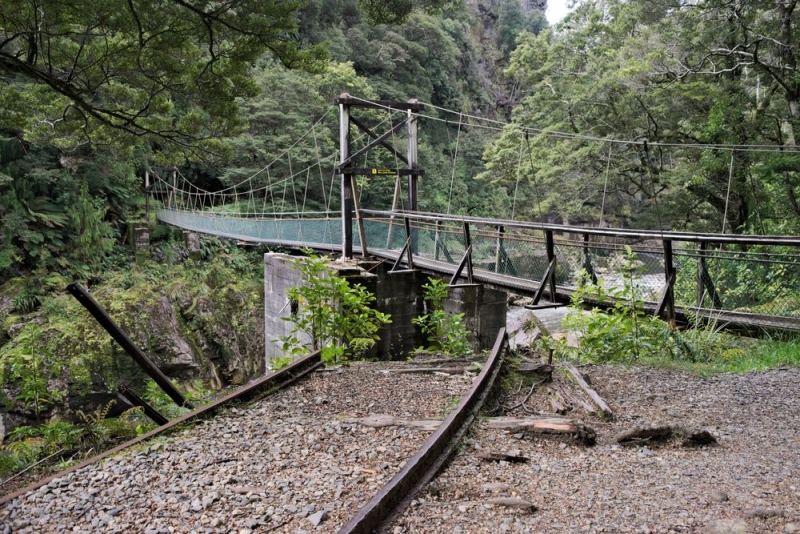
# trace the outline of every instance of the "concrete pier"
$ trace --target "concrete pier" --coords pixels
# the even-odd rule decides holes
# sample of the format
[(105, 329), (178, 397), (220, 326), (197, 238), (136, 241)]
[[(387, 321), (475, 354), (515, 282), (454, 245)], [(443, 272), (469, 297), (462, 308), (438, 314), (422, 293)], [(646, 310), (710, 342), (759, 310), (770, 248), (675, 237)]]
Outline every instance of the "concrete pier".
[[(390, 314), (392, 322), (379, 330), (380, 339), (371, 356), (381, 359), (398, 359), (406, 357), (415, 348), (427, 346), (427, 341), (418, 327), (412, 323), (412, 319), (425, 313), (423, 285), (429, 280), (429, 276), (417, 270), (390, 273), (385, 262), (371, 261), (353, 261), (342, 263), (338, 261), (330, 261), (330, 275), (347, 277), (351, 284), (361, 284), (376, 296), (375, 307), (379, 312)], [(268, 253), (264, 255), (266, 363), (268, 367), (273, 359), (285, 356), (279, 337), (290, 335), (293, 324), (285, 318), (300, 311), (288, 300), (287, 291), (301, 283), (301, 276), (293, 261), (299, 258), (284, 254)], [(445, 310), (454, 313), (464, 313), (471, 346), (476, 351), (491, 349), (498, 330), (506, 324), (507, 297), (505, 292), (488, 288), (478, 284), (451, 287), (449, 298), (444, 303)]]

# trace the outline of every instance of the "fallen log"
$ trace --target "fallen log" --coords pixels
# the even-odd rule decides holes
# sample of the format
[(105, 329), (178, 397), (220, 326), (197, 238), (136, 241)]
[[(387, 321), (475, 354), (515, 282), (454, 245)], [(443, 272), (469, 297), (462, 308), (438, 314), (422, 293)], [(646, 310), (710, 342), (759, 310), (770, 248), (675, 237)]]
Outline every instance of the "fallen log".
[(527, 417), (523, 418), (511, 417), (497, 417), (485, 419), (489, 428), (531, 433), (568, 435), (588, 445), (593, 445), (597, 439), (595, 431), (578, 420), (561, 417)]
[(594, 389), (593, 390), (573, 365), (566, 363), (565, 366), (576, 382), (579, 387), (587, 394), (594, 404), (600, 411), (603, 418), (609, 419), (613, 417), (613, 413), (610, 408)]
[(493, 461), (497, 462), (504, 461), (511, 463), (526, 463), (530, 461), (530, 458), (518, 455), (508, 453), (486, 452), (481, 453), (477, 453), (477, 457), (485, 461)]
[(676, 442), (682, 446), (687, 447), (713, 444), (717, 442), (716, 438), (709, 432), (703, 429), (687, 429), (681, 426), (669, 425), (653, 425), (655, 426), (638, 427), (619, 433), (614, 438), (616, 442), (624, 446), (649, 445), (666, 443), (671, 441)]
[(563, 386), (565, 385), (558, 385), (557, 388), (560, 395), (572, 409), (580, 408), (588, 414), (593, 415), (597, 414), (597, 409), (593, 404), (585, 400), (574, 395)]

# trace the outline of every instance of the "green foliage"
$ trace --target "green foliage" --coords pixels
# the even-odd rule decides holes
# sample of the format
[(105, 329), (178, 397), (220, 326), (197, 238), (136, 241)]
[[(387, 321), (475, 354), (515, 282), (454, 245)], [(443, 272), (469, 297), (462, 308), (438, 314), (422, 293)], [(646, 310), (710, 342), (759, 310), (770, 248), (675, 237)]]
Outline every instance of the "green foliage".
[(286, 356), (282, 357), (278, 357), (273, 359), (270, 363), (270, 370), (275, 371), (282, 369), (286, 367), (293, 362), (295, 358), (291, 356)]
[(61, 378), (62, 364), (52, 353), (52, 345), (44, 334), (40, 326), (34, 323), (27, 323), (13, 340), (12, 348), (4, 353), (0, 359), (0, 382), (11, 381), (16, 392), (13, 399), (21, 403), (24, 408), (31, 411), (37, 418), (54, 404), (62, 400), (66, 392), (52, 385), (52, 381)]
[(14, 442), (30, 440), (36, 438), (43, 440), (37, 443), (37, 453), (42, 456), (52, 454), (60, 450), (71, 451), (78, 449), (81, 443), (83, 431), (80, 426), (64, 421), (57, 421), (44, 424), (37, 427), (25, 426), (21, 426), (10, 432), (7, 438), (7, 442)]
[(407, 19), (414, 9), (424, 9), (430, 12), (436, 12), (454, 3), (454, 0), (359, 0), (359, 4), (369, 19), (376, 24), (398, 24), (403, 22)]
[(23, 314), (29, 314), (36, 310), (41, 304), (39, 297), (40, 295), (40, 289), (28, 280), (23, 286), (19, 292), (14, 298), (13, 303), (13, 310), (18, 313)]
[[(106, 418), (115, 401), (113, 400), (97, 411), (87, 414), (80, 410), (76, 413), (80, 422), (76, 424), (63, 421), (50, 422), (36, 427), (22, 426), (9, 433), (4, 444), (0, 448), (0, 476), (12, 475), (52, 455), (62, 458), (68, 455), (72, 458), (86, 456), (97, 453), (118, 439), (128, 439), (135, 436), (141, 415), (141, 409), (137, 408), (126, 411), (118, 418)], [(66, 468), (71, 461), (66, 460), (56, 464), (56, 469)]]
[[(85, 2), (78, 11), (49, 0), (35, 6), (21, 0), (8, 0), (0, 9), (5, 38), (0, 48), (0, 64), (4, 74), (0, 92), (0, 122), (24, 131), (25, 138), (45, 140), (73, 150), (89, 142), (97, 146), (112, 146), (127, 154), (143, 139), (179, 150), (193, 146), (206, 150), (220, 150), (219, 137), (237, 131), (241, 124), (235, 99), (254, 94), (255, 88), (247, 73), (251, 64), (267, 53), (285, 65), (313, 70), (325, 55), (321, 47), (304, 47), (297, 37), (291, 38), (302, 3), (294, 0), (274, 2), (239, 0), (220, 6), (192, 5), (183, 2), (112, 4), (104, 2)], [(91, 28), (78, 43), (73, 37), (74, 28)]]
[(108, 414), (116, 402), (112, 400), (95, 412), (88, 414), (81, 410), (76, 411), (82, 432), (82, 438), (85, 444), (92, 450), (97, 451), (109, 440), (109, 427), (105, 425)]
[[(576, 225), (602, 223), (625, 227), (705, 230), (768, 233), (771, 227), (794, 228), (799, 214), (800, 175), (789, 154), (776, 150), (772, 152), (702, 150), (702, 144), (756, 145), (763, 144), (794, 145), (799, 114), (795, 112), (796, 91), (787, 89), (785, 77), (796, 77), (796, 43), (778, 52), (781, 32), (796, 29), (800, 15), (781, 4), (707, 2), (702, 7), (644, 0), (583, 1), (556, 30), (542, 30), (538, 35), (518, 33), (518, 45), (514, 48), (506, 74), (522, 93), (514, 110), (515, 124), (537, 126), (525, 139), (516, 125), (507, 127), (501, 139), (486, 149), (486, 171), (479, 178), (514, 192), (518, 215), (525, 219), (564, 220)], [(507, 6), (495, 36), (504, 48), (521, 21), (515, 6)], [(770, 44), (768, 52), (748, 36), (755, 31)], [(631, 144), (605, 143), (602, 138), (633, 140)], [(779, 58), (777, 70), (767, 57)], [(643, 140), (672, 146), (644, 145)], [(741, 54), (758, 58), (751, 63)]]
[(311, 254), (305, 258), (293, 261), (301, 274), (301, 285), (290, 289), (286, 294), (298, 311), (283, 319), (293, 323), (291, 334), (280, 339), (284, 350), (295, 356), (299, 356), (311, 350), (321, 349), (323, 361), (327, 363), (338, 363), (344, 360), (360, 357), (373, 347), (379, 338), (377, 334), (380, 327), (391, 322), (390, 316), (370, 308), (376, 297), (359, 284), (351, 285), (346, 279), (331, 272), (327, 258)]
[(427, 283), (423, 285), (425, 296), (426, 313), (412, 319), (412, 323), (420, 327), (423, 333), (427, 337), (431, 350), (438, 350), (456, 357), (465, 356), (471, 352), (468, 340), (468, 334), (464, 321), (464, 313), (455, 313), (447, 312), (444, 308), (444, 302), (448, 295), (449, 289), (447, 282), (436, 278), (430, 278)]
[(178, 406), (167, 393), (163, 391), (159, 385), (151, 379), (148, 379), (145, 387), (145, 391), (143, 395), (144, 400), (168, 419), (172, 419), (184, 415), (190, 411), (188, 408)]
[[(597, 363), (614, 362), (633, 363), (645, 355), (671, 354), (670, 330), (668, 325), (656, 318), (646, 315), (642, 308), (643, 304), (637, 282), (637, 274), (641, 267), (630, 247), (626, 246), (625, 263), (622, 268), (623, 274), (623, 286), (616, 288), (606, 288), (601, 281), (595, 287), (586, 273), (582, 278), (583, 282), (573, 296), (573, 311), (564, 320), (565, 327), (578, 333), (580, 337), (580, 348), (577, 355), (580, 359)], [(582, 312), (582, 302), (587, 298), (592, 301), (612, 305), (609, 311), (601, 311), (596, 308), (589, 313)], [(571, 352), (566, 346), (561, 346), (560, 351)]]
[(74, 204), (68, 207), (66, 212), (74, 233), (69, 247), (72, 252), (72, 256), (79, 264), (86, 279), (92, 270), (102, 264), (102, 260), (110, 253), (114, 245), (113, 230), (112, 225), (104, 220), (106, 210), (101, 200), (90, 196), (88, 192), (88, 186), (84, 184)]

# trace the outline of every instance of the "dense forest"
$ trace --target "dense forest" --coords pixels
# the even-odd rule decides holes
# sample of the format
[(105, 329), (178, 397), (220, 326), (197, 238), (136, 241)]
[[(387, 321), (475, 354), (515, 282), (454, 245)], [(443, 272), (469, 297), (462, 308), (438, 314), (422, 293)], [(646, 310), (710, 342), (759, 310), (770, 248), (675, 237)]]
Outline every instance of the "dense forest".
[[(188, 257), (175, 231), (153, 227), (152, 265), (137, 265), (129, 248), (129, 225), (144, 218), (144, 176), (177, 171), (206, 190), (221, 190), (257, 173), (314, 125), (317, 150), (292, 155), (298, 168), (337, 148), (337, 118), (330, 112), (334, 98), (344, 92), (363, 98), (405, 101), (413, 97), (429, 105), (419, 153), (425, 176), (419, 189), (421, 210), (588, 225), (768, 234), (796, 234), (800, 212), (800, 171), (794, 130), (800, 126), (800, 87), (797, 1), (738, 0), (582, 0), (565, 20), (550, 28), (543, 14), (547, 2), (520, 0), (306, 0), (203, 2), (133, 0), (124, 4), (91, 0), (75, 10), (59, 1), (7, 0), (0, 8), (0, 379), (17, 383), (6, 394), (24, 404), (25, 395), (51, 405), (58, 399), (36, 396), (48, 388), (48, 374), (86, 389), (111, 387), (120, 372), (109, 359), (115, 349), (90, 324), (74, 326), (81, 310), (61, 292), (72, 279), (105, 289), (99, 297), (131, 317), (128, 327), (153, 351), (165, 343), (144, 326), (161, 311), (194, 334), (185, 351), (204, 353), (217, 367), (187, 373), (217, 388), (259, 369), (244, 353), (257, 342), (244, 334), (263, 303), (244, 297), (258, 285), (259, 262), (229, 244), (205, 239), (199, 261)], [(392, 184), (377, 180), (364, 186), (365, 202), (390, 197)], [(228, 331), (214, 331), (214, 312), (223, 314)], [(308, 209), (328, 208), (309, 191)], [(43, 349), (52, 359), (33, 363)], [(227, 348), (219, 338), (236, 339)]]
[[(144, 172), (175, 167), (207, 189), (224, 188), (261, 169), (326, 113), (338, 93), (400, 101), (415, 98), (462, 115), (429, 110), (446, 120), (426, 122), (420, 159), (427, 176), (421, 190), (422, 209), (580, 224), (761, 233), (795, 233), (800, 206), (794, 132), (798, 118), (797, 46), (793, 40), (796, 2), (585, 1), (561, 24), (549, 29), (539, 3), (509, 0), (454, 2), (283, 1), (266, 5), (240, 0), (236, 12), (191, 10), (181, 3), (132, 3), (125, 8), (93, 3), (78, 16), (53, 3), (5, 2), (0, 50), (0, 130), (0, 281), (37, 269), (85, 278), (98, 271), (126, 235), (127, 224), (141, 215)], [(334, 118), (316, 132), (324, 154), (336, 147)], [(469, 116), (497, 119), (495, 128)]]

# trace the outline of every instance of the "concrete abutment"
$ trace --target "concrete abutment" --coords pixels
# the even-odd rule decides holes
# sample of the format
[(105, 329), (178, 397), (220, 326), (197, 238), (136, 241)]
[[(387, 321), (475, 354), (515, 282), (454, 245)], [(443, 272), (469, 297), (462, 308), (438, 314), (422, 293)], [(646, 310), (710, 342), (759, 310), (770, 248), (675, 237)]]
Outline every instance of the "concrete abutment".
[[(425, 313), (423, 286), (431, 276), (417, 270), (390, 273), (386, 262), (375, 260), (349, 261), (343, 264), (338, 260), (332, 260), (329, 265), (331, 275), (346, 277), (352, 284), (359, 283), (376, 296), (374, 307), (379, 311), (390, 315), (392, 322), (382, 327), (379, 333), (380, 339), (371, 356), (380, 359), (402, 359), (415, 348), (428, 345), (418, 326), (412, 324), (412, 319)], [(264, 258), (265, 302), (265, 357), (268, 368), (273, 360), (285, 356), (280, 338), (291, 334), (293, 323), (287, 319), (290, 315), (301, 311), (296, 303), (289, 302), (288, 290), (301, 284), (301, 274), (294, 262), (298, 257), (277, 253), (266, 253)], [(490, 349), (495, 340), (498, 329), (506, 325), (507, 293), (477, 284), (453, 286), (444, 305), (447, 312), (464, 313), (471, 348), (478, 351)]]

